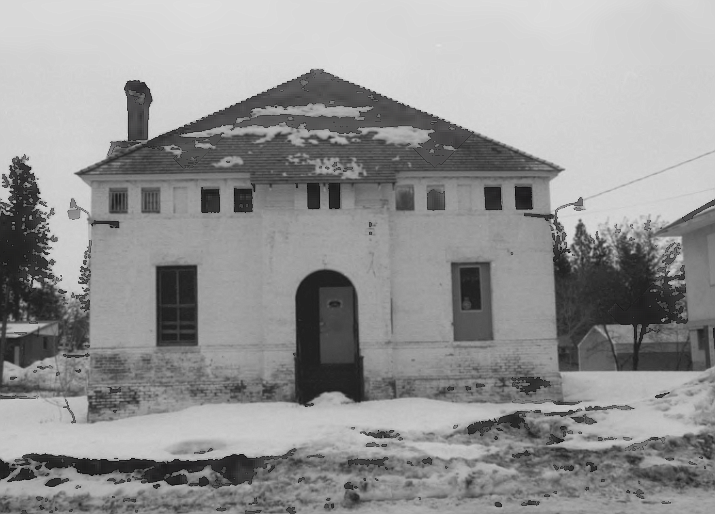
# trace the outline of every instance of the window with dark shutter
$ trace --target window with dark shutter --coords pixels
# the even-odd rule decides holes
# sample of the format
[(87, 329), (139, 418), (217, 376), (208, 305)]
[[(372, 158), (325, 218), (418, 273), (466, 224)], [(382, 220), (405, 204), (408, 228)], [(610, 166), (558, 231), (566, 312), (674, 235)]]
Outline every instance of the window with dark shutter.
[(444, 186), (427, 186), (427, 210), (445, 210), (445, 201)]
[(531, 186), (515, 186), (515, 206), (517, 210), (529, 210), (533, 209), (533, 195)]
[(486, 210), (502, 210), (502, 203), (501, 186), (488, 186), (484, 187), (485, 207)]
[(307, 183), (307, 205), (308, 209), (320, 209), (320, 184), (314, 183)]
[(410, 185), (400, 185), (395, 187), (396, 210), (401, 211), (414, 211), (414, 186)]
[(252, 189), (242, 189), (234, 188), (234, 212), (252, 212)]
[(341, 209), (341, 185), (338, 183), (329, 183), (329, 209)]
[(201, 213), (220, 213), (220, 190), (216, 189), (202, 188), (201, 193), (202, 194), (201, 201)]
[(122, 189), (109, 189), (109, 213), (127, 213), (128, 209), (128, 192), (126, 188)]
[(142, 188), (142, 213), (160, 213), (160, 188)]
[(182, 345), (196, 345), (198, 341), (197, 336), (197, 272), (195, 266), (184, 266), (180, 267), (157, 267), (157, 334), (159, 346)]

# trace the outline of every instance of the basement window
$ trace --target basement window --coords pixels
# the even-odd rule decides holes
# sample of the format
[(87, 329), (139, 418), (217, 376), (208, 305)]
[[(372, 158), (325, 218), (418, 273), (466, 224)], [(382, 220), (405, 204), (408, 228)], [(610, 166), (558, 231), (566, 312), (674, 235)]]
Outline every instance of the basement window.
[(198, 341), (197, 336), (197, 266), (177, 266), (173, 267), (157, 267), (157, 346), (188, 345), (196, 345)]
[(220, 190), (216, 188), (202, 188), (201, 193), (201, 213), (220, 213)]
[(488, 186), (484, 187), (485, 207), (486, 210), (502, 210), (502, 201), (501, 186)]
[(515, 186), (515, 206), (517, 210), (529, 210), (533, 209), (533, 195), (531, 186)]
[(142, 188), (141, 192), (142, 196), (142, 213), (160, 213), (160, 188)]
[(252, 212), (252, 188), (244, 189), (234, 188), (234, 212)]
[(414, 211), (414, 187), (411, 185), (400, 185), (395, 187), (396, 210), (401, 211)]
[(307, 205), (308, 209), (320, 209), (320, 184), (314, 183), (307, 183)]
[(445, 210), (445, 201), (444, 186), (433, 185), (427, 187), (427, 210), (435, 211), (436, 210)]
[(341, 185), (338, 183), (329, 183), (329, 209), (341, 209)]
[(128, 192), (126, 188), (121, 189), (109, 189), (109, 213), (128, 213)]

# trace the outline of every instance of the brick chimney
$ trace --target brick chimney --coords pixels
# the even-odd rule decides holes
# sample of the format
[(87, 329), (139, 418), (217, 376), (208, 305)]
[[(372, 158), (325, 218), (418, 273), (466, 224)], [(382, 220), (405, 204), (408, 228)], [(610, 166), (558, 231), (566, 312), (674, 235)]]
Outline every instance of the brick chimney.
[(148, 132), (149, 108), (152, 101), (150, 90), (145, 83), (137, 80), (133, 80), (127, 82), (124, 88), (127, 99), (128, 125), (128, 141), (144, 141), (148, 140)]

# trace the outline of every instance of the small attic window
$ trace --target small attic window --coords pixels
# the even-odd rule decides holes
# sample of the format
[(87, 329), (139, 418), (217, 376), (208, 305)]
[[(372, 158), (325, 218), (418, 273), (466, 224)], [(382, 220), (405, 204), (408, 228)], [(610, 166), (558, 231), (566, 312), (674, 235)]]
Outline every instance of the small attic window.
[(533, 195), (531, 186), (515, 186), (515, 206), (517, 210), (529, 210), (533, 209)]
[(307, 183), (307, 205), (308, 209), (320, 209), (320, 184), (316, 183)]
[(120, 189), (113, 189), (113, 188), (109, 190), (109, 213), (128, 213), (128, 192), (126, 188)]
[(244, 189), (234, 188), (234, 212), (253, 212), (252, 195), (252, 188)]
[(401, 211), (414, 211), (414, 186), (410, 185), (400, 185), (395, 187), (396, 210)]
[(502, 203), (501, 186), (488, 186), (484, 187), (485, 207), (486, 210), (502, 210)]
[(160, 188), (142, 188), (141, 192), (142, 196), (142, 213), (160, 213)]
[(202, 188), (201, 193), (201, 213), (220, 213), (220, 190), (216, 188)]
[(329, 183), (329, 209), (341, 209), (341, 183)]
[(438, 185), (427, 186), (427, 210), (433, 211), (438, 210), (445, 210), (445, 199), (444, 186)]

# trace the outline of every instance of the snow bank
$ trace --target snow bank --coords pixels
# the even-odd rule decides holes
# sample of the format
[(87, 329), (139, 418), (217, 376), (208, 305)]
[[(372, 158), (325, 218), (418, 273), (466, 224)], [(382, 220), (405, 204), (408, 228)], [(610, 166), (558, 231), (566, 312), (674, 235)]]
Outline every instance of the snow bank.
[(9, 362), (5, 361), (4, 364), (3, 376), (2, 385), (18, 385), (21, 381), (24, 376), (24, 369)]
[(83, 355), (69, 358), (61, 354), (56, 357), (50, 357), (32, 364), (26, 368), (20, 368), (5, 361), (5, 371), (3, 377), (3, 384), (23, 387), (29, 389), (36, 389), (60, 391), (64, 388), (72, 394), (85, 393), (88, 368), (89, 356)]
[(623, 371), (589, 372), (561, 372), (565, 401), (596, 401), (619, 402), (642, 399), (648, 397), (653, 397), (657, 394), (667, 391), (699, 377), (701, 373), (697, 372), (678, 371), (674, 372)]

